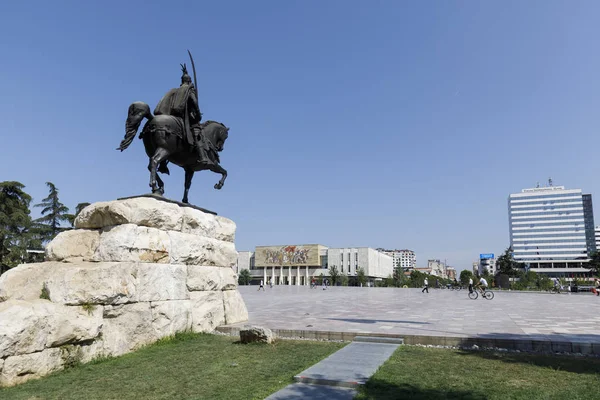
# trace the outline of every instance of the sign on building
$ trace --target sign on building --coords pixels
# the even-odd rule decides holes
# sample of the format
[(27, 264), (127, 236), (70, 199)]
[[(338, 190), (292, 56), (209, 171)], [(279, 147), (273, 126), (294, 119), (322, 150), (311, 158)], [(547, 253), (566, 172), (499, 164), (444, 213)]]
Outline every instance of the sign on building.
[(258, 246), (255, 250), (255, 266), (259, 267), (276, 266), (316, 266), (320, 265), (319, 254), (319, 245), (286, 245), (282, 246)]
[(480, 254), (480, 259), (492, 259), (494, 258), (494, 254), (492, 253), (487, 253), (485, 254)]

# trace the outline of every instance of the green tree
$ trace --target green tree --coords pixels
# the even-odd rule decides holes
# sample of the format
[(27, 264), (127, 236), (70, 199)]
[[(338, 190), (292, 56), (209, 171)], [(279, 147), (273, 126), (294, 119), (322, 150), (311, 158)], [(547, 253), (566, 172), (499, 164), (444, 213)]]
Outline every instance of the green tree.
[(75, 214), (67, 214), (67, 216), (68, 220), (72, 227), (74, 227), (74, 222), (76, 218), (83, 209), (89, 205), (90, 205), (90, 203), (84, 202), (82, 203), (78, 203), (75, 209)]
[(251, 277), (250, 273), (248, 269), (242, 269), (239, 274), (238, 279), (238, 284), (241, 285), (249, 285), (250, 281), (251, 281)]
[(357, 280), (359, 284), (360, 285), (365, 286), (367, 279), (364, 269), (362, 267), (358, 267), (356, 270)]
[(462, 270), (460, 274), (460, 279), (459, 279), (462, 285), (468, 285), (469, 279), (473, 279), (473, 275), (472, 271), (468, 270)]
[[(413, 288), (415, 288), (422, 287), (424, 283), (424, 279), (429, 276), (419, 271), (413, 270), (411, 273), (410, 277), (409, 286)], [(430, 284), (433, 282), (429, 282)]]
[(340, 276), (340, 281), (342, 286), (348, 286), (349, 282), (349, 278), (347, 274), (343, 273)]
[(403, 268), (398, 266), (394, 270), (393, 278), (395, 287), (401, 287), (406, 284), (407, 279), (404, 273), (404, 269)]
[(519, 264), (514, 259), (512, 253), (512, 248), (508, 247), (503, 254), (497, 259), (496, 264), (497, 270), (499, 274), (503, 274), (509, 276), (517, 276), (519, 272)]
[(330, 276), (331, 282), (330, 282), (332, 286), (336, 286), (336, 285), (340, 278), (340, 273), (336, 266), (334, 265), (332, 265), (329, 270), (329, 274)]
[(43, 208), (41, 212), (42, 216), (34, 221), (40, 238), (43, 242), (47, 242), (53, 239), (60, 231), (65, 230), (61, 228), (61, 222), (69, 221), (68, 213), (69, 209), (59, 201), (58, 194), (58, 190), (54, 184), (50, 182), (46, 182), (46, 184), (49, 188), (49, 195), (40, 203), (33, 206)]
[(590, 259), (588, 266), (596, 276), (600, 273), (600, 252), (596, 251), (594, 252), (593, 252), (589, 255)]
[(29, 206), (32, 197), (22, 190), (26, 187), (19, 182), (11, 181), (0, 182), (0, 267), (3, 266), (10, 268), (14, 267), (27, 258), (27, 248), (36, 245), (30, 231), (32, 223)]
[(388, 277), (383, 280), (382, 285), (382, 286), (389, 287), (395, 287), (395, 281), (393, 275), (389, 274)]

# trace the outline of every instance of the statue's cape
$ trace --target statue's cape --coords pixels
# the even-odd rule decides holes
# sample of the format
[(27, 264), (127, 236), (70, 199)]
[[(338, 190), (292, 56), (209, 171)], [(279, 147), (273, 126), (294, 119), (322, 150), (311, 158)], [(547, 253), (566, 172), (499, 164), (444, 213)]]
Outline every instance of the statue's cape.
[(190, 85), (184, 85), (180, 87), (172, 89), (160, 100), (154, 112), (155, 115), (171, 115), (184, 118), (186, 112), (187, 102), (191, 94), (192, 86)]

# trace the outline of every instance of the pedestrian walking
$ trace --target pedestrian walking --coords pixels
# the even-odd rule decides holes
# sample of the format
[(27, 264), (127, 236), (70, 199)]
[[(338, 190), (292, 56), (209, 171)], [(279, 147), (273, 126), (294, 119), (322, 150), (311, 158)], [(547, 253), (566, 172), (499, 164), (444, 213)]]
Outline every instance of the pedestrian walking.
[(264, 285), (264, 281), (262, 280), (260, 280), (260, 282), (258, 290), (259, 292), (262, 288), (263, 291), (265, 291)]
[(422, 291), (422, 293), (426, 291), (428, 293), (429, 293), (428, 288), (428, 280), (426, 277), (424, 280), (424, 287)]
[(471, 278), (469, 278), (469, 283), (468, 287), (469, 293), (473, 293), (473, 279)]
[(595, 280), (596, 291), (596, 295), (599, 296), (600, 296), (600, 281), (597, 277)]

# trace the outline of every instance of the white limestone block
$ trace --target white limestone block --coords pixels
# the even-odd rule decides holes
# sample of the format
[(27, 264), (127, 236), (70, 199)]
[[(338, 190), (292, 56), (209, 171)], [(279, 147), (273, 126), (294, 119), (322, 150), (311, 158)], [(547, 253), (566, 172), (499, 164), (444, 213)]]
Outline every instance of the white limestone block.
[(124, 354), (155, 341), (159, 338), (152, 324), (153, 319), (150, 304), (149, 302), (109, 306), (105, 306), (104, 311), (104, 324), (102, 330), (102, 354), (109, 356), (116, 356)]
[(63, 360), (61, 356), (61, 349), (57, 348), (53, 348), (34, 353), (7, 357), (0, 375), (0, 386), (11, 386), (19, 384), (31, 379), (36, 379), (62, 369), (63, 367)]
[(197, 291), (195, 292), (190, 292), (190, 297), (192, 309), (192, 330), (195, 332), (212, 332), (218, 326), (222, 325), (225, 322), (224, 313), (223, 291)]
[(178, 332), (190, 331), (192, 326), (191, 301), (189, 300), (174, 300), (168, 301), (151, 302), (152, 320), (153, 327), (160, 338), (173, 335)]
[(59, 265), (51, 276), (44, 282), (46, 286), (51, 301), (69, 305), (96, 304), (120, 304), (138, 301), (138, 272), (140, 264), (136, 263), (78, 262), (80, 263)]
[(94, 229), (117, 225), (130, 224), (167, 230), (181, 230), (182, 222), (182, 207), (175, 204), (145, 197), (94, 203), (81, 211), (75, 221), (76, 228), (89, 228)]
[(45, 262), (41, 263), (22, 264), (9, 270), (0, 276), (0, 302), (10, 299), (19, 300), (32, 300), (39, 299), (44, 281), (61, 266), (61, 262)]
[(89, 312), (79, 307), (69, 307), (44, 300), (27, 301), (17, 300), (10, 300), (0, 304), (0, 358), (17, 355), (42, 351), (44, 348), (60, 346), (67, 343), (74, 343), (98, 338), (102, 326), (102, 306), (96, 311)]
[(168, 234), (171, 239), (171, 264), (201, 265), (227, 267), (232, 267), (237, 261), (237, 254), (234, 243), (179, 232), (169, 231)]
[(139, 226), (132, 224), (125, 224), (103, 229), (100, 238), (100, 242), (92, 259), (98, 262), (136, 262), (159, 263), (169, 263), (170, 257), (170, 239), (167, 232), (154, 228)]
[(99, 244), (100, 236), (100, 232), (96, 230), (77, 229), (59, 233), (47, 246), (45, 250), (46, 260), (51, 261), (65, 261), (67, 262), (83, 260), (87, 260), (91, 258), (95, 252)]
[(248, 319), (248, 312), (245, 304), (242, 297), (238, 290), (228, 290), (223, 292), (224, 298), (225, 320), (225, 324), (232, 324), (249, 320)]
[(206, 237), (229, 242), (234, 242), (235, 237), (236, 225), (232, 220), (223, 217), (210, 214), (191, 208), (183, 208), (183, 222), (181, 232), (197, 236)]

